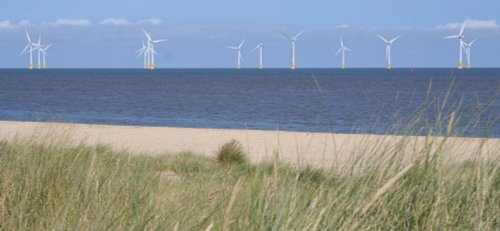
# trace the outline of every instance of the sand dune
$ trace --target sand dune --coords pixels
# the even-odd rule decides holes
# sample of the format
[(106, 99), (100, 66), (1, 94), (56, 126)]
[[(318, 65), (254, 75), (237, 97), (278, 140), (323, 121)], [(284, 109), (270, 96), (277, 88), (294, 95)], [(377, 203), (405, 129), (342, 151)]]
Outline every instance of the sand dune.
[[(99, 144), (105, 144), (115, 149), (125, 149), (137, 154), (155, 155), (169, 153), (173, 154), (184, 151), (189, 151), (203, 155), (213, 155), (220, 146), (232, 139), (240, 141), (249, 155), (251, 161), (257, 162), (277, 157), (282, 161), (293, 165), (302, 164), (327, 167), (335, 164), (346, 165), (360, 158), (369, 163), (371, 157), (376, 157), (379, 152), (395, 152), (402, 149), (410, 160), (422, 153), (429, 145), (434, 151), (445, 138), (405, 137), (399, 136), (356, 134), (342, 134), (272, 131), (215, 129), (204, 129), (160, 127), (118, 126), (58, 123), (23, 122), (0, 121), (0, 140), (24, 140), (35, 137), (34, 139), (61, 139), (66, 142), (78, 143), (82, 142), (89, 145)], [(500, 139), (466, 138), (449, 138), (444, 143), (445, 153), (444, 158), (448, 161), (462, 161), (472, 158), (497, 158), (500, 154)]]

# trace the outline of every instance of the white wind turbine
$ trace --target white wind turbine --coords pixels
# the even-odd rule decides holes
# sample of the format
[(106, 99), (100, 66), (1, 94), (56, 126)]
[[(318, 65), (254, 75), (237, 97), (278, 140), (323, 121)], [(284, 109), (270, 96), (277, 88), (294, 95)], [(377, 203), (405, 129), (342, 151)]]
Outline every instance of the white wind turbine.
[(442, 38), (445, 39), (459, 39), (460, 44), (459, 49), (459, 63), (458, 68), (459, 70), (463, 69), (463, 57), (462, 53), (463, 45), (464, 41), (463, 40), (465, 36), (464, 35), (464, 31), (466, 24), (467, 20), (464, 22), (458, 35), (453, 35)]
[(471, 43), (466, 43), (464, 40), (463, 44), (463, 48), (465, 51), (467, 59), (467, 69), (470, 69), (471, 67), (471, 48), (473, 44), (478, 40), (476, 39), (470, 42)]
[(293, 71), (296, 67), (295, 56), (296, 58), (295, 51), (296, 42), (298, 38), (298, 37), (302, 35), (305, 31), (304, 29), (303, 31), (302, 31), (296, 35), (292, 37), (282, 32), (281, 33), (290, 40), (292, 48), (292, 61), (291, 68)]
[(236, 50), (237, 52), (237, 69), (240, 69), (241, 65), (242, 56), (241, 51), (241, 49), (243, 45), (245, 42), (245, 40), (242, 40), (240, 44), (236, 47), (232, 46), (226, 47), (233, 50)]
[(261, 43), (259, 43), (252, 51), (252, 52), (258, 49), (259, 49), (259, 69), (262, 70), (263, 68), (263, 51), (264, 45)]
[(39, 35), (38, 39), (38, 43), (34, 44), (35, 48), (37, 51), (37, 69), (41, 69), (41, 56), (43, 47), (41, 43), (41, 35)]
[(389, 41), (380, 35), (377, 36), (386, 43), (386, 51), (387, 67), (388, 69), (392, 69), (391, 52), (391, 47), (393, 43), (401, 37), (402, 36), (398, 36)]
[(142, 48), (138, 50), (137, 49), (138, 57), (142, 55), (143, 55), (144, 59), (144, 69), (148, 69), (150, 66), (149, 54), (151, 51), (149, 47), (145, 45), (144, 41), (142, 39)]
[(52, 45), (52, 44), (49, 45), (45, 47), (41, 48), (40, 47), (43, 57), (43, 69), (46, 69), (46, 56), (48, 56), (47, 51)]
[(154, 56), (158, 54), (157, 53), (154, 49), (154, 44), (162, 42), (167, 41), (166, 39), (153, 40), (149, 34), (143, 29), (143, 31), (145, 34), (148, 40), (147, 42), (147, 46), (149, 50), (149, 54), (148, 52), (150, 62), (148, 68), (148, 69), (152, 70), (156, 69), (155, 68)]
[(340, 38), (340, 44), (341, 46), (337, 52), (335, 56), (335, 57), (339, 55), (341, 52), (342, 56), (342, 69), (345, 69), (346, 68), (345, 59), (345, 52), (347, 51), (351, 51), (350, 49), (345, 46), (343, 40), (341, 36)]
[(30, 70), (33, 69), (33, 61), (32, 54), (34, 49), (35, 51), (35, 44), (32, 42), (28, 32), (26, 31), (25, 31), (28, 42), (28, 43), (21, 53), (20, 55), (23, 55), (29, 48), (29, 68)]

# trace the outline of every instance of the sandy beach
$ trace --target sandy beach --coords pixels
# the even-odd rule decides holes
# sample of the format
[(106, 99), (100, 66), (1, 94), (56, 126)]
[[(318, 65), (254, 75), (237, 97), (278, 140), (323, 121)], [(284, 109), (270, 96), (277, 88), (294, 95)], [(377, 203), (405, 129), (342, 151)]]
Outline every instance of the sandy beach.
[[(402, 147), (410, 160), (416, 156), (432, 143), (435, 149), (444, 138), (409, 137), (380, 135), (356, 134), (341, 134), (252, 130), (206, 129), (159, 127), (118, 126), (39, 122), (26, 122), (0, 121), (0, 140), (57, 140), (74, 144), (83, 143), (87, 145), (103, 144), (117, 150), (126, 150), (136, 154), (156, 155), (161, 154), (175, 154), (181, 152), (191, 152), (212, 157), (220, 146), (233, 139), (238, 140), (243, 146), (248, 154), (251, 161), (256, 162), (273, 159), (277, 155), (280, 161), (294, 165), (310, 165), (326, 167), (336, 164), (348, 164), (360, 158), (369, 161), (371, 155), (376, 155), (373, 150), (390, 152)], [(446, 152), (444, 158), (449, 161), (463, 161), (472, 158), (492, 158), (497, 159), (500, 154), (500, 139), (470, 138), (448, 138), (444, 144)]]

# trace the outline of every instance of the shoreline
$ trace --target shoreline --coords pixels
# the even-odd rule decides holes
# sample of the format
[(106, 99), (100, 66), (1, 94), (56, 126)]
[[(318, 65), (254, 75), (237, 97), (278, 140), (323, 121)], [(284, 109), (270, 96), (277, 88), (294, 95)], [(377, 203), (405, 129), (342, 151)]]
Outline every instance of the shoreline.
[[(323, 167), (346, 165), (361, 158), (368, 162), (382, 150), (389, 151), (394, 150), (404, 144), (405, 155), (410, 161), (415, 159), (428, 145), (429, 140), (422, 136), (377, 135), (373, 134), (347, 134), (280, 131), (224, 129), (160, 127), (112, 125), (99, 125), (49, 122), (34, 122), (0, 121), (0, 140), (15, 141), (13, 140), (46, 139), (60, 140), (66, 143), (91, 145), (104, 144), (116, 150), (126, 150), (134, 154), (154, 155), (169, 154), (177, 154), (183, 152), (192, 152), (196, 154), (212, 157), (219, 147), (233, 139), (241, 143), (251, 162), (256, 163), (268, 160), (272, 160), (278, 155), (280, 161), (288, 164), (302, 166), (307, 165)], [(445, 140), (447, 153), (443, 158), (447, 161), (460, 162), (480, 157), (498, 159), (500, 147), (500, 138), (447, 137), (432, 137), (431, 142), (435, 144)]]

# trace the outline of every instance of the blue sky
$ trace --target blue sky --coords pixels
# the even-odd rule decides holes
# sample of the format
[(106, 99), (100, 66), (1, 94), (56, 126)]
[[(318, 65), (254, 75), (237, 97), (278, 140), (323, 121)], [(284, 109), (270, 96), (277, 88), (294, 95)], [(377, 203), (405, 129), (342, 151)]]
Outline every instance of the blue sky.
[(352, 50), (346, 58), (349, 67), (385, 67), (385, 45), (376, 37), (377, 33), (387, 37), (403, 36), (393, 46), (393, 66), (398, 67), (452, 67), (458, 64), (458, 41), (441, 40), (442, 37), (458, 33), (460, 24), (466, 17), (471, 21), (465, 32), (466, 40), (479, 39), (472, 50), (473, 65), (479, 67), (500, 67), (500, 61), (500, 11), (500, 1), (492, 0), (466, 1), (462, 0), (418, 1), (391, 0), (381, 1), (355, 0), (316, 0), (312, 1), (296, 0), (149, 0), (72, 0), (37, 1), (27, 0), (23, 1), (4, 1), (0, 7), (0, 68), (22, 68), (27, 66), (28, 56), (18, 56), (26, 43), (24, 30), (28, 30), (34, 39), (41, 33), (44, 43), (54, 43), (49, 52), (48, 67), (77, 68), (133, 68), (142, 66), (142, 59), (136, 57), (135, 51), (141, 47), (142, 26), (156, 38), (165, 38), (169, 41), (155, 47), (159, 53), (156, 64), (159, 68), (218, 67), (235, 67), (236, 54), (225, 46), (237, 45), (242, 39), (247, 39), (243, 52), (243, 67), (256, 67), (259, 54), (249, 52), (260, 42), (265, 44), (264, 64), (268, 67), (288, 67), (290, 63), (290, 44), (279, 32), (294, 34), (303, 29), (307, 30), (297, 43), (297, 67), (339, 67), (341, 59), (333, 57), (339, 46), (339, 36), (343, 35), (346, 45)]

